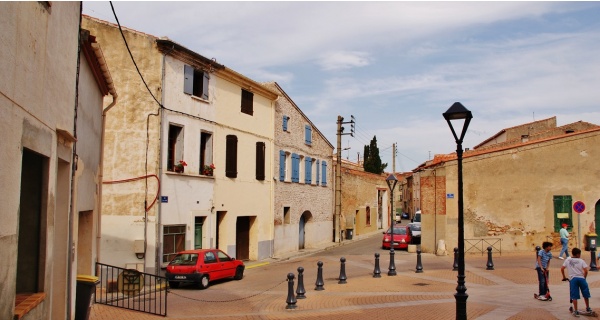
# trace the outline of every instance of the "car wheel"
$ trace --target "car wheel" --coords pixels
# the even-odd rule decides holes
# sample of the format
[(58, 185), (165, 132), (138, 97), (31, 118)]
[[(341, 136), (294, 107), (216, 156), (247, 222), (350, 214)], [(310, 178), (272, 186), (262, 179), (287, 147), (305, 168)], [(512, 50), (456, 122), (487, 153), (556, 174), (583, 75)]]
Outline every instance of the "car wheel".
[(172, 288), (178, 288), (180, 284), (181, 283), (177, 282), (169, 281), (169, 287)]
[(243, 278), (244, 268), (242, 266), (238, 266), (236, 269), (236, 274), (235, 272), (234, 280), (241, 280)]
[(208, 275), (204, 275), (200, 280), (199, 284), (199, 288), (201, 289), (205, 289), (209, 287), (209, 280)]

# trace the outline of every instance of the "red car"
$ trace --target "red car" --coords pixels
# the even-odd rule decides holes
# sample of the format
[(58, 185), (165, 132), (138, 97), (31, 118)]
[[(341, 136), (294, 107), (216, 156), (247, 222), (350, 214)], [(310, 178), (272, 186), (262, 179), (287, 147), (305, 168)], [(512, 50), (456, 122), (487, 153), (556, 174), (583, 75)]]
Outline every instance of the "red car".
[[(395, 226), (393, 235), (394, 239), (394, 248), (408, 248), (408, 246), (412, 240), (412, 234), (410, 229), (406, 226)], [(382, 242), (382, 249), (390, 249), (391, 245), (391, 228), (382, 234), (384, 234)]]
[(228, 278), (232, 278), (236, 280), (242, 280), (245, 267), (243, 262), (229, 256), (219, 249), (201, 249), (197, 250), (187, 250), (178, 253), (168, 265), (166, 271), (166, 277), (171, 288), (178, 288), (181, 283), (189, 283), (198, 285), (202, 289), (206, 289), (211, 281)]

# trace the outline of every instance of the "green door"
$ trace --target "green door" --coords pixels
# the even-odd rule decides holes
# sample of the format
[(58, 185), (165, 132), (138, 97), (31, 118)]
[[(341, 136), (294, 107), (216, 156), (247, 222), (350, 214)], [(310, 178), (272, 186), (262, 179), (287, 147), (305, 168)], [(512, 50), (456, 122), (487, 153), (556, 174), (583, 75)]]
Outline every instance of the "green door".
[(202, 235), (203, 217), (195, 217), (195, 224), (194, 243), (194, 248), (197, 249), (201, 249), (202, 247)]
[(597, 235), (600, 234), (600, 200), (598, 200), (595, 205), (595, 232)]
[(554, 205), (554, 231), (557, 232), (560, 230), (562, 224), (566, 223), (571, 229), (573, 225), (572, 220), (572, 196), (568, 195), (562, 195), (553, 197)]

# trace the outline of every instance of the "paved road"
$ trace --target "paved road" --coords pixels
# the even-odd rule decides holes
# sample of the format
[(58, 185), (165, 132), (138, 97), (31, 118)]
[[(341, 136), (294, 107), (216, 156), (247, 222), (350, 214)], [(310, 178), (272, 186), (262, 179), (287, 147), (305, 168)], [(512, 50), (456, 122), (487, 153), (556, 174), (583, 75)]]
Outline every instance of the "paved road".
[[(365, 239), (348, 240), (345, 245), (296, 258), (273, 260), (266, 264), (251, 264), (242, 281), (225, 281), (214, 284), (206, 290), (190, 288), (173, 289), (169, 296), (168, 319), (322, 319), (392, 319), (403, 318), (409, 315), (413, 319), (455, 319), (456, 272), (452, 271), (453, 257), (422, 254), (423, 273), (416, 273), (416, 254), (396, 250), (395, 261), (398, 276), (386, 276), (389, 263), (389, 251), (380, 249), (381, 233), (376, 233)], [(466, 255), (467, 310), (469, 319), (561, 319), (572, 318), (568, 311), (568, 285), (558, 280), (560, 276), (560, 260), (551, 261), (551, 287), (553, 302), (535, 301), (532, 296), (537, 289), (537, 277), (533, 268), (535, 254), (527, 253), (498, 255), (494, 257), (494, 270), (486, 270), (487, 256), (477, 255)], [(296, 274), (299, 266), (304, 267), (304, 283), (307, 299), (298, 299), (295, 310), (286, 310), (287, 286), (286, 275), (291, 272)], [(94, 304), (90, 319), (165, 319), (158, 317)], [(591, 273), (588, 279), (592, 288), (591, 306), (600, 309), (600, 273)], [(315, 291), (318, 260), (323, 262), (324, 291)], [(341, 256), (347, 259), (346, 266), (347, 284), (338, 284)], [(375, 251), (381, 254), (380, 266), (382, 278), (373, 278)]]

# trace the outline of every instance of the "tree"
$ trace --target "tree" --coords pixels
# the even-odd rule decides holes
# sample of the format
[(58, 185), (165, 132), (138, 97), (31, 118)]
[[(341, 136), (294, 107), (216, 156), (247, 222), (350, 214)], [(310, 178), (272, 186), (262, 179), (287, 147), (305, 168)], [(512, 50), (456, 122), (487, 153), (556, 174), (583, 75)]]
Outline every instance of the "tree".
[(369, 145), (365, 145), (364, 150), (364, 156), (363, 167), (365, 171), (377, 174), (381, 174), (387, 166), (387, 163), (382, 164), (377, 143), (376, 136), (374, 136)]

